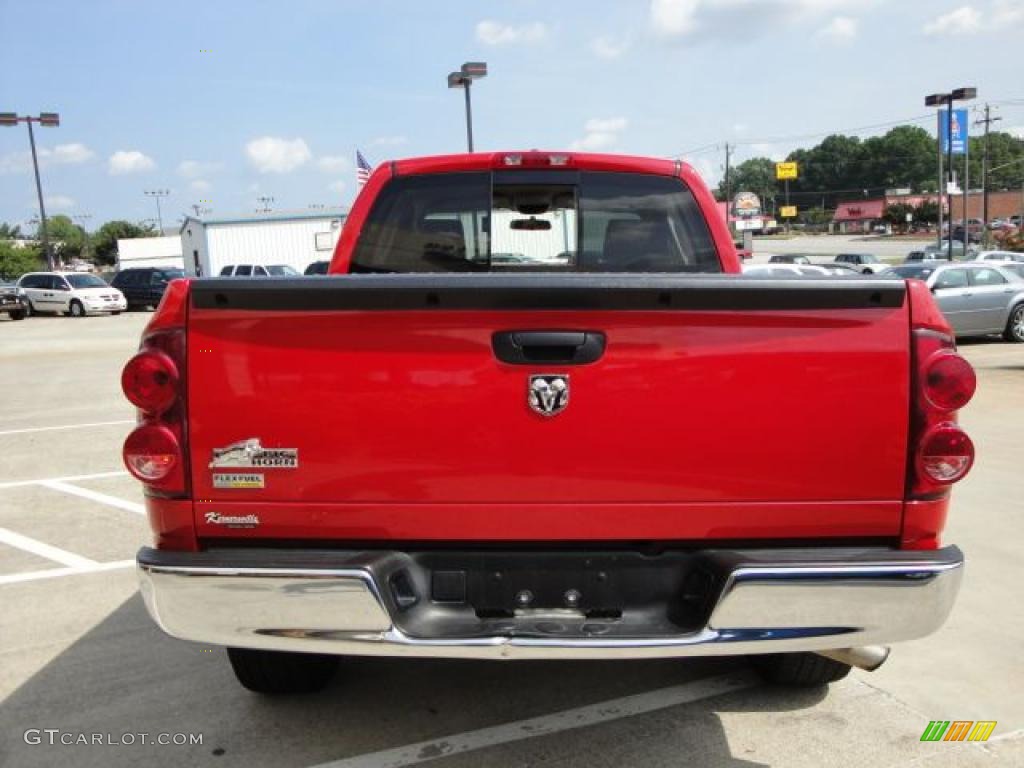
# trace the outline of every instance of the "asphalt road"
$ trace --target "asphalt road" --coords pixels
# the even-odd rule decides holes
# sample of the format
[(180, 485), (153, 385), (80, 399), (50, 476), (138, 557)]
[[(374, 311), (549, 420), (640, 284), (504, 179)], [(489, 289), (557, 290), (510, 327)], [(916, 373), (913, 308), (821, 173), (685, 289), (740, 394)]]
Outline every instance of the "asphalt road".
[[(970, 559), (960, 598), (950, 622), (932, 638), (897, 646), (889, 662), (876, 673), (855, 672), (832, 688), (798, 692), (764, 686), (740, 659), (603, 663), (465, 663), (375, 659), (346, 661), (334, 686), (316, 696), (269, 700), (247, 693), (235, 683), (222, 650), (166, 638), (148, 619), (138, 594), (131, 561), (138, 546), (149, 540), (138, 486), (122, 472), (118, 448), (134, 417), (119, 393), (119, 367), (133, 351), (146, 314), (81, 319), (35, 318), (18, 323), (0, 319), (0, 457), (0, 766), (155, 766), (407, 766), (642, 766), (1007, 766), (1024, 764), (1024, 668), (1018, 586), (1024, 579), (1024, 474), (1021, 463), (1024, 422), (1024, 345), (984, 342), (962, 345), (980, 375), (979, 394), (961, 417), (979, 447), (978, 464), (957, 492), (947, 540), (960, 544)], [(998, 720), (992, 739), (985, 744), (918, 741), (929, 720), (935, 720)], [(198, 745), (143, 745), (140, 734), (202, 734)], [(134, 744), (80, 744), (100, 733), (102, 740)]]

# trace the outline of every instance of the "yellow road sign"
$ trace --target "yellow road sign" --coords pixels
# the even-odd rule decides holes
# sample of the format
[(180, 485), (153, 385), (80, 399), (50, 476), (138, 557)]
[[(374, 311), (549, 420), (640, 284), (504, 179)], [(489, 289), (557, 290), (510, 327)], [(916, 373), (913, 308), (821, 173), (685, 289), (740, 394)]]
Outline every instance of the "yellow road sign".
[(781, 217), (786, 218), (792, 218), (797, 216), (797, 206), (780, 206), (779, 213)]
[(798, 166), (796, 162), (776, 162), (776, 176), (777, 180), (798, 179)]

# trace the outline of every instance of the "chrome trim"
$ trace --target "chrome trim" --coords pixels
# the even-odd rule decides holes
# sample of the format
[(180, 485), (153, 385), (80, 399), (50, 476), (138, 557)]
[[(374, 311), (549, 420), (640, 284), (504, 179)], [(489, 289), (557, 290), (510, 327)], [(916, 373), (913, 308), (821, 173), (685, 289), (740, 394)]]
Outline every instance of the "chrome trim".
[(679, 635), (646, 637), (527, 633), (477, 637), (411, 637), (396, 624), (371, 566), (347, 568), (253, 567), (166, 565), (138, 561), (141, 592), (150, 615), (165, 632), (178, 638), (227, 646), (354, 655), (500, 659), (623, 659), (838, 650), (919, 638), (934, 632), (947, 618), (959, 588), (964, 562), (957, 549), (955, 559), (915, 560), (887, 563), (824, 563), (801, 565), (738, 565), (730, 573), (707, 623), (701, 630)]

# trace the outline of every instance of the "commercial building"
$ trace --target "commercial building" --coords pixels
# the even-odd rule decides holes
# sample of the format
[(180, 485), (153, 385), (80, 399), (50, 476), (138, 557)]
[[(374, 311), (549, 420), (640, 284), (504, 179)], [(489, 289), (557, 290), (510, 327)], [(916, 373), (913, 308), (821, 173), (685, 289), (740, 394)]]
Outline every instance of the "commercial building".
[(118, 239), (117, 246), (116, 267), (118, 271), (132, 267), (183, 268), (182, 246), (180, 236), (145, 237), (125, 239)]
[(326, 208), (306, 211), (280, 211), (220, 217), (214, 216), (207, 217), (187, 216), (180, 229), (180, 242), (186, 274), (200, 276), (217, 276), (225, 266), (238, 264), (289, 265), (301, 273), (312, 262), (331, 259), (347, 213), (342, 209)]

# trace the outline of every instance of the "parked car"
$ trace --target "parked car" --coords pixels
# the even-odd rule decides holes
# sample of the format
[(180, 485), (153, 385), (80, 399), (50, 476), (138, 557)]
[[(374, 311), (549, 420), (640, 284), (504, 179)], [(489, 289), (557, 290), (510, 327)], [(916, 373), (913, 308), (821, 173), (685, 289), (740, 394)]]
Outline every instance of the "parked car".
[(159, 304), (168, 284), (172, 280), (184, 277), (184, 270), (177, 268), (152, 268), (128, 268), (117, 273), (110, 284), (124, 294), (128, 309), (135, 307), (150, 309)]
[(769, 259), (769, 263), (776, 264), (811, 264), (810, 258), (803, 254), (774, 254)]
[(299, 276), (299, 272), (289, 265), (281, 265), (240, 264), (238, 265), (228, 265), (222, 268), (220, 276), (248, 277), (271, 276)]
[(821, 266), (805, 264), (769, 264), (759, 264), (743, 265), (742, 269), (743, 275), (766, 276), (824, 276), (829, 274), (828, 270)]
[[(817, 686), (883, 662), (887, 643), (923, 637), (937, 630), (954, 606), (964, 558), (956, 546), (940, 545), (950, 489), (971, 467), (974, 447), (954, 421), (973, 393), (974, 376), (926, 289), (906, 280), (746, 280), (712, 195), (694, 169), (674, 161), (601, 155), (489, 152), (391, 162), (378, 167), (363, 191), (333, 264), (359, 278), (322, 281), (175, 280), (120, 380), (141, 417), (122, 449), (125, 465), (143, 485), (156, 544), (136, 556), (143, 600), (158, 626), (175, 637), (227, 647), (233, 672), (244, 687), (270, 695), (316, 690), (328, 684), (340, 655), (504, 660), (669, 658), (743, 653), (773, 682)], [(494, 263), (491, 252), (520, 254), (532, 267)], [(489, 221), (487, 240), (471, 237), (481, 214)], [(217, 354), (194, 354), (200, 343)]]
[(842, 264), (848, 264), (857, 267), (864, 274), (872, 274), (886, 269), (887, 265), (881, 262), (873, 254), (853, 253), (844, 253), (836, 256), (835, 263)]
[(923, 280), (935, 296), (936, 302), (957, 336), (973, 336), (1001, 334), (1009, 341), (1024, 342), (1024, 280), (1018, 275), (993, 262), (968, 262), (952, 264), (948, 263), (939, 265), (922, 264), (897, 266), (893, 269), (901, 278), (914, 278)]
[(23, 320), (28, 314), (28, 310), (27, 299), (22, 291), (16, 284), (5, 281), (0, 281), (0, 314), (6, 314), (13, 320)]
[(1024, 263), (1020, 262), (1004, 262), (999, 265), (1001, 269), (1016, 275), (1024, 279)]
[(26, 274), (19, 278), (18, 285), (25, 293), (31, 313), (64, 313), (74, 317), (82, 317), (89, 313), (107, 313), (115, 315), (128, 308), (125, 297), (121, 291), (113, 287), (96, 275), (70, 272), (35, 272)]
[(330, 262), (325, 260), (313, 262), (306, 267), (303, 274), (307, 276), (312, 275), (327, 275)]
[(976, 256), (974, 260), (979, 261), (1016, 262), (1024, 262), (1024, 253), (1019, 252), (995, 250), (980, 251)]
[[(970, 243), (965, 250), (962, 240), (958, 240), (954, 239), (952, 249), (954, 260), (972, 260), (979, 250), (976, 245)], [(940, 245), (933, 243), (925, 246), (924, 250), (929, 253), (934, 253), (938, 254), (936, 258), (948, 259), (949, 247), (949, 241), (944, 239)]]
[(860, 276), (864, 274), (859, 266), (851, 264), (832, 262), (823, 264), (816, 265), (826, 270), (828, 274), (839, 276)]
[(925, 249), (923, 250), (913, 250), (908, 253), (904, 261), (904, 264), (924, 261), (929, 262), (934, 261), (938, 262), (943, 261), (947, 261), (947, 253), (943, 251)]

